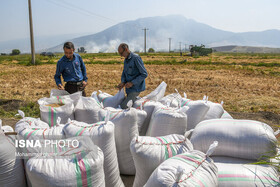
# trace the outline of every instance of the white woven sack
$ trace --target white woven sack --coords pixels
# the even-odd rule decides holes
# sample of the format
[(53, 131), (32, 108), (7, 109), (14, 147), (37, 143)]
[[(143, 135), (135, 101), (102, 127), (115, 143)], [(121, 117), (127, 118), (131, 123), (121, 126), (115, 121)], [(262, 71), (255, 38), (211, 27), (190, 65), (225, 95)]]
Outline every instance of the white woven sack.
[(133, 105), (133, 107), (137, 109), (144, 110), (147, 114), (147, 116), (143, 123), (139, 129), (139, 134), (143, 136), (146, 135), (147, 130), (151, 119), (151, 117), (155, 107), (158, 106), (164, 107), (164, 105), (162, 103), (154, 101), (147, 99), (141, 98), (143, 99), (136, 100)]
[(59, 96), (70, 95), (70, 93), (65, 90), (53, 89), (51, 89), (50, 96), (51, 97), (55, 96)]
[(277, 140), (271, 127), (264, 123), (256, 121), (250, 120), (219, 119), (214, 119), (210, 120), (203, 121), (196, 126), (190, 139), (193, 144), (195, 150), (199, 150), (203, 152), (207, 151), (208, 145), (215, 140), (219, 141), (219, 146), (216, 150), (213, 156), (227, 156), (239, 158), (259, 160), (263, 155), (270, 156), (274, 156), (276, 153), (276, 144)]
[(136, 169), (136, 175), (134, 180), (133, 187), (142, 187), (147, 181), (152, 173), (161, 163), (170, 158), (174, 156), (194, 149), (191, 143), (184, 135), (179, 135), (173, 134), (168, 136), (158, 137), (138, 136), (133, 139), (130, 145), (130, 149), (133, 156), (134, 161)]
[(107, 187), (124, 186), (124, 185), (120, 177), (120, 175), (117, 157), (115, 141), (114, 130), (114, 124), (109, 121), (103, 121), (92, 124), (88, 124), (74, 120), (65, 125), (64, 131), (67, 138), (71, 137), (80, 136), (86, 136), (90, 137), (94, 144), (98, 146), (103, 152), (104, 156), (104, 162), (105, 182)]
[[(138, 133), (142, 128), (144, 123), (147, 117), (147, 113), (141, 108), (142, 109), (137, 109), (136, 112), (137, 117), (137, 121)], [(107, 107), (106, 110), (101, 110), (103, 111), (98, 113), (102, 116), (99, 116), (101, 121), (104, 121), (105, 119), (105, 115), (107, 112), (108, 111), (113, 110), (111, 111), (115, 111), (115, 108), (109, 107)]]
[(221, 117), (223, 119), (233, 119), (233, 118), (225, 109), (224, 112)]
[(157, 168), (152, 174), (144, 187), (171, 187), (175, 186), (186, 187), (206, 186), (213, 187), (218, 186), (218, 170), (213, 161), (209, 156), (211, 154), (205, 154), (197, 150), (193, 150), (188, 152), (177, 155), (165, 161), (160, 165)]
[(278, 170), (272, 166), (268, 165), (264, 165), (254, 164), (256, 162), (253, 160), (248, 160), (229, 157), (211, 157), (218, 169), (218, 174), (219, 186), (240, 187), (245, 187), (268, 186), (280, 186)]
[(107, 93), (103, 92), (99, 90), (100, 94), (99, 92), (98, 98), (101, 103), (103, 103), (103, 106), (106, 107), (111, 107), (116, 108), (121, 104), (125, 97), (124, 89), (121, 89), (118, 93), (113, 96)]
[(73, 100), (74, 104), (74, 106), (80, 97), (81, 95), (82, 97), (82, 92), (80, 91), (76, 92), (72, 94), (68, 93), (66, 90), (52, 89), (51, 88), (50, 98), (54, 97), (58, 97), (58, 96), (62, 99), (64, 99), (69, 98)]
[(183, 98), (181, 101), (181, 107), (188, 106), (189, 108), (186, 112), (186, 113), (188, 117), (188, 123), (187, 130), (190, 130), (195, 128), (197, 124), (203, 120), (210, 107), (209, 104), (204, 101), (197, 100), (195, 101), (189, 99)]
[(149, 94), (144, 97), (143, 98), (155, 101), (158, 101), (164, 97), (167, 85), (164, 81), (163, 81), (158, 87)]
[(171, 107), (179, 107), (181, 103), (182, 98), (181, 96), (176, 89), (174, 89), (178, 92), (174, 93), (173, 93), (163, 97), (159, 102), (161, 102), (163, 104), (168, 106), (169, 105)]
[(107, 114), (107, 111), (111, 111), (110, 112), (109, 120), (113, 122), (115, 126), (115, 139), (117, 151), (118, 162), (121, 174), (130, 175), (135, 175), (135, 168), (133, 159), (130, 150), (130, 143), (136, 134), (138, 134), (137, 119), (137, 110), (134, 108), (129, 108), (125, 110), (119, 109), (115, 109), (110, 107), (106, 107), (106, 112), (102, 111), (100, 111), (100, 120), (103, 120), (104, 118)]
[(144, 110), (138, 109), (136, 110), (137, 116), (137, 120), (138, 132), (139, 134), (139, 130), (140, 132), (142, 128), (144, 124), (144, 123), (146, 120), (147, 116), (147, 112)]
[(146, 120), (147, 116), (147, 112), (145, 110), (141, 109), (136, 109), (137, 121), (138, 133), (143, 127), (144, 123)]
[(74, 105), (75, 106), (76, 106), (77, 102), (82, 95), (82, 93), (83, 92), (79, 91), (72, 94), (69, 94), (67, 91), (63, 90), (56, 89), (52, 89), (50, 94), (50, 98), (55, 97), (56, 97), (60, 99), (71, 99), (73, 101)]
[(146, 135), (154, 137), (159, 136), (163, 136), (171, 134), (184, 134), (187, 129), (187, 116), (184, 111), (188, 110), (187, 107), (179, 108), (179, 109), (168, 107), (162, 107), (156, 106), (153, 113), (151, 119)]
[[(18, 132), (17, 138), (18, 142), (18, 145), (20, 145), (20, 141), (24, 140), (25, 141), (25, 145), (24, 147), (20, 147), (17, 149), (23, 156), (20, 158), (24, 159), (24, 163), (25, 165), (28, 160), (34, 156), (33, 152), (34, 153), (39, 153), (43, 151), (43, 147), (41, 146), (30, 146), (32, 147), (27, 146), (27, 142), (34, 142), (34, 145), (38, 141), (41, 145), (46, 141), (50, 141), (48, 142), (55, 141), (60, 141), (60, 140), (65, 138), (65, 133), (64, 135), (63, 128), (65, 126), (60, 124), (54, 127), (42, 129), (43, 128), (37, 128), (39, 129), (33, 128), (27, 128), (22, 130)], [(29, 179), (28, 181), (27, 179), (28, 184), (30, 183)]]
[(27, 139), (42, 139), (57, 140), (64, 139), (65, 137), (65, 135), (63, 131), (64, 125), (62, 125), (58, 124), (57, 126), (49, 128), (44, 128), (46, 129), (40, 128), (29, 128), (23, 129), (17, 133), (22, 137), (22, 138), (26, 140)]
[(99, 115), (98, 117), (99, 110), (102, 110), (102, 104), (98, 102), (92, 97), (83, 97), (81, 96), (77, 103), (76, 107), (74, 109), (74, 114), (75, 120), (82, 122), (89, 123), (95, 123), (99, 121)]
[(7, 126), (2, 126), (1, 129), (4, 133), (9, 132), (14, 132), (13, 128), (10, 126), (5, 125)]
[(46, 123), (42, 121), (38, 118), (26, 117), (25, 116), (24, 112), (23, 112), (19, 110), (19, 115), (23, 118), (17, 122), (15, 126), (15, 132), (19, 132), (24, 129), (31, 128), (29, 129), (33, 128), (40, 129), (38, 128), (46, 129), (44, 128), (49, 128), (49, 125)]
[[(42, 98), (38, 100), (38, 104), (40, 105), (40, 112), (41, 120), (47, 123), (48, 123), (49, 126), (52, 127), (56, 126), (56, 123), (59, 116), (61, 118), (61, 122), (62, 124), (66, 124), (69, 118), (70, 119), (74, 119), (74, 107), (73, 100), (69, 98), (62, 98), (62, 99), (58, 97), (54, 97), (50, 98)], [(65, 104), (64, 105), (60, 107), (56, 107), (46, 106), (44, 105), (53, 104), (55, 103), (61, 104)]]
[(85, 139), (77, 139), (79, 143), (79, 147), (74, 147), (60, 150), (56, 148), (53, 153), (48, 154), (47, 156), (38, 154), (38, 156), (33, 157), (27, 161), (25, 168), (27, 176), (30, 181), (32, 186), (47, 187), (62, 187), (85, 186), (98, 186), (105, 187), (104, 175), (103, 166), (104, 159), (103, 154), (100, 148), (93, 144), (91, 140), (87, 137), (82, 137)]
[(9, 136), (4, 136), (4, 132), (0, 131), (0, 186), (15, 187), (25, 187), (26, 185), (25, 175), (24, 173), (23, 160), (19, 158), (16, 157), (16, 149), (14, 145), (14, 141), (9, 138)]
[[(91, 96), (93, 98), (99, 103), (101, 102), (99, 101), (97, 91), (94, 91)], [(103, 106), (103, 105), (102, 104), (102, 106)]]
[(204, 120), (215, 119), (221, 118), (222, 114), (223, 116), (224, 110), (222, 104), (218, 103), (210, 102), (212, 101), (207, 101), (207, 102), (210, 107), (204, 118)]
[(2, 121), (0, 118), (0, 132), (1, 130), (5, 133), (6, 132), (14, 132), (13, 128), (10, 126), (5, 125), (5, 126), (2, 125)]

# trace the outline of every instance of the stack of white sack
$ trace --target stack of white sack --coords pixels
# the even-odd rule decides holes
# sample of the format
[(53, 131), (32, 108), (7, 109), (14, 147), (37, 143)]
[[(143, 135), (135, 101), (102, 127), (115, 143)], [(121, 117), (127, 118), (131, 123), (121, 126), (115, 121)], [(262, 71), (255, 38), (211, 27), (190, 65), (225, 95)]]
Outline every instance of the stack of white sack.
[(40, 140), (45, 140), (43, 139), (50, 140), (57, 140), (64, 139), (65, 137), (65, 135), (63, 131), (64, 125), (62, 125), (58, 123), (55, 127), (47, 128), (28, 128), (22, 129), (22, 130), (17, 132), (20, 137), (25, 140), (29, 139)]
[(49, 128), (49, 125), (43, 121), (42, 122), (39, 118), (25, 117), (25, 116), (24, 112), (20, 110), (18, 110), (18, 115), (19, 115), (23, 118), (17, 122), (15, 126), (15, 132), (17, 132), (17, 133), (25, 129), (36, 129), (34, 128), (39, 129), (39, 128), (44, 129)]
[(63, 96), (70, 95), (70, 93), (65, 90), (53, 89), (51, 89), (50, 96), (50, 97), (57, 96)]
[(221, 117), (223, 119), (233, 119), (233, 118), (225, 109), (224, 112)]
[(214, 103), (210, 101), (209, 102), (205, 96), (203, 100), (195, 100), (187, 99), (185, 93), (185, 97), (181, 99), (181, 107), (186, 106), (190, 107), (186, 114), (188, 115), (188, 129), (186, 130), (194, 129), (198, 123), (199, 123), (204, 120), (212, 119), (216, 119), (221, 118), (221, 117), (224, 113), (224, 108), (223, 110), (222, 104), (216, 103)]
[(156, 105), (157, 106), (165, 106), (158, 101), (163, 98), (166, 90), (167, 84), (164, 82), (162, 82), (158, 87), (149, 94), (146, 96), (142, 98), (140, 98), (134, 102), (133, 107), (138, 109), (143, 110), (147, 113), (147, 116), (142, 126), (139, 130), (139, 134), (145, 136), (150, 122), (151, 116)]
[(100, 120), (104, 120), (104, 119), (108, 112), (109, 110), (109, 120), (113, 122), (115, 126), (115, 141), (116, 145), (118, 162), (121, 174), (130, 175), (135, 175), (135, 168), (132, 156), (130, 150), (130, 143), (132, 140), (134, 136), (138, 134), (138, 127), (137, 123), (138, 119), (137, 120), (138, 116), (137, 114), (138, 110), (134, 108), (129, 107), (129, 108), (125, 110), (108, 107), (104, 109), (106, 110), (101, 110), (100, 113)]
[(96, 122), (98, 123), (91, 124), (75, 121), (74, 120), (65, 125), (64, 131), (67, 138), (71, 137), (80, 136), (86, 136), (90, 137), (94, 144), (98, 146), (103, 152), (104, 156), (104, 162), (105, 182), (107, 187), (124, 186), (124, 185), (120, 177), (120, 175), (117, 157), (115, 141), (114, 130), (115, 129), (114, 124), (106, 119), (106, 121)]
[(175, 89), (176, 93), (173, 93), (166, 96), (159, 100), (159, 102), (160, 102), (165, 105), (167, 106), (174, 107), (180, 107), (182, 98), (177, 89)]
[(64, 139), (65, 135), (63, 131), (64, 125), (61, 124), (61, 120), (58, 116), (58, 118), (56, 123), (57, 125), (53, 127), (49, 127), (45, 122), (43, 122), (39, 119), (32, 118), (28, 117), (24, 117), (24, 113), (20, 110), (19, 113), (24, 118), (17, 122), (15, 126), (15, 130), (18, 134), (18, 138), (26, 140), (28, 139), (39, 140), (47, 139), (50, 140), (55, 140)]
[[(65, 135), (63, 131), (64, 125), (61, 125), (59, 119), (61, 118), (58, 118), (57, 126), (53, 127), (49, 127), (45, 128), (38, 126), (40, 127), (35, 127), (29, 126), (28, 122), (24, 121), (24, 119), (20, 120), (16, 125), (17, 132), (18, 134), (16, 138), (18, 142), (18, 149), (17, 149), (22, 155), (21, 159), (24, 159), (24, 164), (32, 157), (34, 156), (34, 153), (38, 153), (42, 152), (42, 147), (41, 145), (46, 141), (52, 142), (51, 141), (51, 140), (58, 141), (65, 138)], [(36, 122), (40, 124), (40, 120), (33, 120), (34, 125)], [(24, 145), (21, 145), (20, 141), (24, 141)], [(28, 146), (28, 142), (31, 142), (32, 146)], [(30, 182), (27, 178), (27, 180), (29, 186)]]
[(221, 118), (224, 113), (224, 110), (222, 104), (223, 106), (223, 102), (222, 101), (220, 105), (220, 103), (216, 103), (209, 101), (208, 100), (208, 96), (205, 101), (207, 102), (210, 107), (204, 118), (204, 120), (214, 119), (218, 119)]
[(98, 94), (98, 98), (100, 102), (101, 103), (102, 103), (104, 107), (111, 107), (116, 108), (121, 104), (125, 97), (124, 89), (121, 89), (118, 93), (113, 96), (107, 93), (103, 92), (99, 90), (100, 93)]
[(214, 142), (210, 147), (206, 154), (196, 150), (194, 150), (174, 156), (160, 164), (155, 171), (154, 171), (145, 185), (145, 187), (163, 187), (184, 186), (192, 187), (201, 186), (209, 186), (213, 187), (218, 186), (218, 170), (212, 159), (209, 157), (214, 150), (218, 143)]
[[(223, 101), (220, 103), (216, 103), (209, 101), (208, 100), (208, 96), (204, 96), (203, 100), (209, 107), (209, 111), (208, 109), (203, 119), (201, 120), (215, 119), (222, 118), (229, 119), (233, 119), (233, 118), (228, 112), (224, 110), (223, 105), (224, 102)], [(180, 106), (188, 106), (192, 100), (187, 99), (186, 95), (184, 92), (185, 98), (182, 99), (182, 105)], [(200, 99), (199, 101), (201, 101)]]
[(163, 136), (171, 134), (184, 134), (187, 129), (188, 124), (187, 123), (187, 118), (186, 111), (190, 108), (188, 107), (177, 108), (167, 107), (161, 107), (157, 106), (154, 110), (151, 119), (146, 135), (155, 137), (158, 136)]
[(280, 185), (278, 172), (276, 168), (270, 165), (264, 165), (256, 164), (256, 160), (238, 159), (240, 158), (227, 157), (211, 156), (214, 162), (218, 169), (218, 178), (219, 182), (218, 186), (233, 186), (244, 187), (267, 186), (278, 186)]
[(136, 100), (133, 105), (133, 107), (140, 110), (144, 110), (146, 112), (147, 116), (141, 127), (139, 129), (139, 134), (143, 136), (147, 134), (146, 133), (150, 123), (151, 117), (155, 107), (157, 106), (161, 107), (165, 107), (164, 106), (163, 104), (159, 102), (146, 99), (142, 98), (143, 99)]
[(219, 141), (219, 147), (215, 151), (214, 156), (226, 156), (240, 158), (244, 159), (259, 160), (268, 157), (275, 156), (276, 152), (276, 148), (277, 140), (275, 136), (272, 128), (268, 125), (257, 121), (249, 120), (222, 119), (221, 119), (215, 119), (203, 121), (197, 125), (193, 132), (190, 139), (193, 144), (195, 150), (199, 150), (203, 152), (207, 151), (207, 148), (213, 140)]
[(26, 183), (24, 171), (23, 162), (21, 158), (16, 156), (17, 151), (16, 150), (15, 143), (14, 139), (11, 139), (10, 136), (5, 136), (4, 132), (0, 131), (0, 186), (15, 187), (25, 187)]
[(77, 102), (82, 95), (82, 92), (81, 91), (71, 94), (69, 94), (66, 90), (52, 89), (51, 88), (50, 98), (59, 96), (60, 99), (71, 98), (69, 99), (73, 100), (74, 106), (76, 106)]
[(95, 123), (99, 121), (99, 115), (98, 117), (99, 111), (100, 109), (101, 111), (103, 107), (101, 103), (92, 97), (83, 97), (81, 96), (77, 102), (76, 107), (75, 105), (74, 112), (75, 120), (82, 122), (89, 123)]
[(5, 125), (3, 127), (2, 122), (2, 121), (0, 118), (0, 130), (3, 130), (1, 131), (5, 133), (10, 132), (14, 132), (13, 128), (11, 126)]
[(133, 139), (130, 145), (130, 149), (132, 154), (136, 169), (136, 175), (134, 180), (133, 187), (142, 187), (147, 181), (152, 173), (161, 163), (170, 158), (178, 154), (184, 153), (194, 149), (191, 143), (187, 138), (188, 134), (182, 135), (173, 134), (167, 136), (159, 137), (137, 136)]
[[(59, 116), (61, 119), (61, 123), (63, 124), (67, 123), (67, 122), (69, 118), (73, 120), (74, 118), (74, 107), (73, 100), (69, 98), (71, 97), (66, 97), (60, 98), (60, 96), (55, 96), (57, 97), (46, 98), (42, 98), (38, 100), (38, 104), (40, 105), (40, 112), (41, 120), (47, 123), (48, 123), (49, 127), (53, 127), (56, 126), (56, 123)], [(52, 106), (55, 105), (57, 106)]]
[(45, 148), (45, 150), (39, 154), (33, 157), (28, 160), (25, 166), (26, 173), (29, 180), (32, 186), (46, 187), (55, 186), (59, 187), (86, 186), (105, 186), (105, 180), (104, 176), (103, 165), (104, 159), (103, 154), (100, 148), (93, 144), (89, 137), (74, 137), (76, 138), (64, 139), (65, 143), (61, 149), (57, 149), (61, 146), (46, 145), (41, 146)]
[(164, 81), (163, 81), (158, 87), (149, 94), (143, 97), (145, 99), (156, 101), (159, 101), (164, 97), (167, 85)]

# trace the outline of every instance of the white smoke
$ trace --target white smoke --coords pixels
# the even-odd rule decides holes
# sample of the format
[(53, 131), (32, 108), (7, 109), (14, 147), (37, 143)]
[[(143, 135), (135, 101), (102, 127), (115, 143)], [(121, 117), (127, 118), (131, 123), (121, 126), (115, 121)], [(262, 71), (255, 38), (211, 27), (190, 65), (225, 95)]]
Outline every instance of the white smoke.
[(107, 44), (97, 45), (96, 43), (92, 42), (86, 44), (85, 47), (86, 51), (89, 53), (100, 53), (98, 52), (106, 53), (110, 53), (117, 52), (117, 48), (120, 42), (119, 40), (112, 40)]
[[(127, 43), (131, 51), (143, 52), (144, 50), (143, 38), (137, 38), (131, 41), (122, 41), (119, 39), (114, 40), (110, 40), (109, 43), (98, 45), (94, 42), (90, 42), (88, 43), (84, 46), (87, 53), (113, 53), (118, 52), (118, 46), (122, 43)], [(148, 48), (147, 49), (148, 51)]]

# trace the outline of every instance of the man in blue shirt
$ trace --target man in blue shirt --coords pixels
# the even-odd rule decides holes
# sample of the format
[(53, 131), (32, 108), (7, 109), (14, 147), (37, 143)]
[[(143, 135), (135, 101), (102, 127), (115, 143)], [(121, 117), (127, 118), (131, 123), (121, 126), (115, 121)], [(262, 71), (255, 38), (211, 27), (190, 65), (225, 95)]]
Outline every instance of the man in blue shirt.
[[(87, 84), (87, 79), (86, 68), (84, 63), (80, 55), (75, 53), (74, 54), (75, 47), (74, 49), (74, 44), (71, 42), (66, 42), (63, 47), (64, 53), (65, 55), (57, 62), (56, 73), (54, 77), (55, 81), (57, 85), (59, 90), (65, 90), (71, 94), (80, 91), (82, 91), (83, 96), (87, 96), (85, 94), (85, 90), (84, 90)], [(65, 87), (62, 85), (61, 78), (61, 74), (65, 83), (66, 81)]]
[(118, 86), (119, 90), (125, 87), (127, 96), (123, 102), (121, 104), (121, 108), (123, 109), (127, 108), (127, 105), (128, 101), (132, 100), (134, 102), (139, 94), (143, 91), (145, 90), (145, 79), (148, 75), (148, 74), (144, 66), (144, 64), (140, 56), (131, 52), (129, 49), (128, 45), (124, 43), (123, 43), (119, 45), (118, 49), (119, 55), (125, 58), (124, 63), (124, 67), (121, 78), (121, 82)]

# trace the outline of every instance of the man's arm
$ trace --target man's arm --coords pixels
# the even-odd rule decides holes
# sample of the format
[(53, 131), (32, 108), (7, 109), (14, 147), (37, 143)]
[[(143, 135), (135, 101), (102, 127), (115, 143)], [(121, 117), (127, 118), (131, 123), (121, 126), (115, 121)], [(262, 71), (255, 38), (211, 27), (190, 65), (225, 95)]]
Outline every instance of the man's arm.
[(81, 57), (79, 57), (80, 59), (81, 69), (83, 77), (83, 81), (86, 82), (87, 82), (88, 78), (87, 77), (86, 68), (84, 63)]
[(126, 80), (124, 73), (124, 72), (123, 70), (121, 78), (121, 83), (116, 87), (120, 90), (125, 86)]
[(133, 84), (134, 85), (140, 84), (148, 75), (147, 71), (144, 66), (144, 64), (140, 56), (136, 57), (135, 61), (135, 65), (136, 65), (140, 73), (140, 75), (135, 78), (135, 79), (131, 81)]
[(58, 60), (56, 68), (56, 72), (54, 76), (55, 81), (57, 86), (58, 86), (58, 89), (64, 89), (64, 88), (61, 81), (61, 75), (60, 64)]
[(126, 83), (126, 78), (124, 72), (124, 70), (123, 70), (121, 78), (121, 81), (122, 83)]
[(88, 78), (87, 77), (86, 68), (84, 63), (81, 57), (82, 56), (79, 56), (81, 69), (83, 77), (83, 82), (82, 80), (83, 87), (86, 87)]

